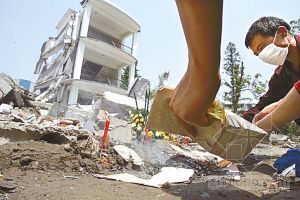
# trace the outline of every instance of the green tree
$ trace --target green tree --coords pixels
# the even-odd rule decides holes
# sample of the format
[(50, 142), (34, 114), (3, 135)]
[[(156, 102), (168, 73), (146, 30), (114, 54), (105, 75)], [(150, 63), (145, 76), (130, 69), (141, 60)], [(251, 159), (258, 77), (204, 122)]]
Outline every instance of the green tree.
[(122, 72), (121, 81), (121, 88), (126, 89), (128, 89), (129, 81), (129, 66), (128, 66), (124, 68), (123, 68)]
[(300, 33), (300, 18), (297, 20), (293, 20), (289, 22), (291, 23), (289, 23), (291, 27), (291, 31), (289, 31), (293, 34), (298, 33)]
[[(125, 89), (128, 89), (129, 83), (129, 72), (130, 70), (128, 65), (127, 67), (123, 68), (122, 72), (121, 81), (121, 87)], [(138, 71), (137, 67), (135, 67), (135, 76), (134, 76), (135, 78), (141, 75), (138, 74), (139, 69)]]
[(226, 102), (230, 102), (232, 109), (233, 112), (237, 113), (238, 109), (240, 108), (240, 104), (238, 103), (242, 100), (241, 97), (241, 91), (246, 88), (248, 87), (249, 77), (244, 74), (244, 66), (242, 61), (241, 60), (240, 55), (236, 48), (235, 44), (231, 42), (230, 41), (226, 48), (225, 53), (225, 60), (224, 58), (225, 63), (224, 66), (225, 74), (229, 76), (230, 80), (229, 81), (225, 80), (224, 85), (230, 90), (224, 93), (224, 99)]
[(225, 101), (229, 103), (231, 108), (233, 112), (238, 113), (242, 106), (241, 101), (246, 100), (252, 99), (248, 97), (242, 97), (242, 93), (248, 91), (254, 96), (252, 97), (256, 99), (265, 91), (266, 87), (266, 83), (260, 81), (261, 75), (256, 73), (253, 77), (249, 75), (245, 74), (245, 69), (244, 64), (241, 59), (240, 55), (236, 48), (235, 44), (230, 41), (226, 48), (225, 53), (224, 65), (225, 75), (229, 76), (229, 80), (224, 80), (224, 84), (229, 90), (225, 92), (223, 97)]
[(260, 80), (261, 76), (262, 75), (258, 73), (256, 74), (252, 77), (250, 83), (249, 81), (250, 86), (249, 90), (253, 96), (254, 98), (254, 99), (258, 100), (261, 95), (266, 92), (267, 84), (269, 82)]

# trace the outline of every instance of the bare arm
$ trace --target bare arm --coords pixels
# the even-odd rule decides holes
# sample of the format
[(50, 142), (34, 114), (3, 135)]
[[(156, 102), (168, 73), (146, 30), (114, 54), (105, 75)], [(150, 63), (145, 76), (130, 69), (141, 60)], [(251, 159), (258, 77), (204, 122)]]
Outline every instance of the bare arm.
[(279, 104), (272, 112), (262, 119), (256, 123), (257, 126), (267, 131), (271, 131), (274, 128), (279, 127), (287, 123), (300, 117), (300, 95), (297, 90), (293, 87), (287, 95), (283, 98)]
[(189, 55), (189, 59), (188, 68), (184, 76), (175, 90), (171, 100), (170, 105), (175, 114), (186, 122), (191, 125), (201, 125), (205, 126), (209, 123), (206, 114), (208, 109), (214, 100), (220, 85), (219, 67), (220, 63), (220, 49), (222, 25), (222, 14), (223, 0), (176, 0), (177, 5), (182, 24), (186, 38)]

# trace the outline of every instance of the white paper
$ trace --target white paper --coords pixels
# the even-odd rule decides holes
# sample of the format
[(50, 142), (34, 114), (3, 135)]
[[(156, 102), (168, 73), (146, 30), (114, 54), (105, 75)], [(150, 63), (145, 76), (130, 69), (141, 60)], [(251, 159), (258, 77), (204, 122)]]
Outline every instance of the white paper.
[(161, 169), (161, 170), (158, 174), (154, 175), (151, 179), (142, 179), (130, 174), (125, 173), (123, 174), (110, 175), (106, 176), (97, 174), (94, 177), (102, 179), (114, 180), (126, 182), (131, 183), (139, 184), (147, 186), (155, 187), (159, 188), (163, 186), (164, 184), (169, 183), (179, 183), (186, 182), (190, 180), (190, 177), (192, 177), (194, 173), (194, 169), (189, 169), (170, 167), (165, 167)]

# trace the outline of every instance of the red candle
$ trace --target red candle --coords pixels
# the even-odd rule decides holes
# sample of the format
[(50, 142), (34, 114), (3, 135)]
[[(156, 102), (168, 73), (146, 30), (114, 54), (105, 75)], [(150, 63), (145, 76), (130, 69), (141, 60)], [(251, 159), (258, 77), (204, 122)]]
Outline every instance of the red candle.
[(105, 144), (108, 134), (108, 132), (110, 124), (110, 120), (111, 119), (107, 118), (105, 124), (104, 133), (102, 139), (102, 148), (104, 148)]
[(148, 134), (149, 131), (146, 127), (145, 131), (146, 139), (147, 144), (149, 144), (149, 132)]

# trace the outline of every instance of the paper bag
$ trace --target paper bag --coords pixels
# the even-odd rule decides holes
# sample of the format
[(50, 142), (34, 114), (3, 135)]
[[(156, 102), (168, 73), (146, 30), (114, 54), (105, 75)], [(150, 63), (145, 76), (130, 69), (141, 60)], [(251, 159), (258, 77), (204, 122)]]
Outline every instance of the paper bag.
[[(220, 111), (214, 113), (212, 108), (209, 109), (209, 114), (213, 119), (211, 124), (207, 127), (192, 127), (177, 117), (170, 108), (169, 105), (170, 99), (173, 93), (173, 89), (169, 88), (162, 88), (158, 90), (153, 102), (146, 126), (150, 130), (162, 131), (191, 137), (193, 141), (198, 143), (208, 151), (230, 161), (237, 162), (241, 162), (251, 151), (267, 134), (265, 131), (235, 114), (227, 110), (224, 110), (223, 117)], [(197, 134), (192, 135), (192, 131)]]

